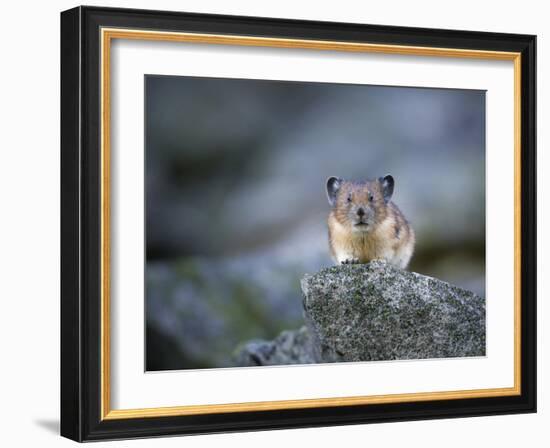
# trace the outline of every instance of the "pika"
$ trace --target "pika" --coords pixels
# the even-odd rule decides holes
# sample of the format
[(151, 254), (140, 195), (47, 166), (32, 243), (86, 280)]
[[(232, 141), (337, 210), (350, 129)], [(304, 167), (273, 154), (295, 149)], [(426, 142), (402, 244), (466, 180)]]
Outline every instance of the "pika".
[(402, 269), (406, 268), (413, 254), (415, 242), (415, 235), (411, 226), (397, 206), (391, 200), (394, 189), (394, 179), (390, 174), (377, 179), (358, 182), (352, 181), (347, 181), (337, 177), (331, 177), (327, 180), (326, 189), (328, 200), (332, 208), (328, 218), (329, 242), (331, 254), (337, 264), (360, 263), (365, 263), (375, 259), (382, 259)]

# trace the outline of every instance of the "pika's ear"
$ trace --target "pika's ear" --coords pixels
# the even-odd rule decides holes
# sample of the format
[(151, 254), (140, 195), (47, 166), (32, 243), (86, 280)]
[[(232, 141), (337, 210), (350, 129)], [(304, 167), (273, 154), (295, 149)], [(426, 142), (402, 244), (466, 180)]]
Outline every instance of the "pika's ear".
[(394, 188), (394, 179), (391, 175), (387, 175), (379, 178), (382, 188), (383, 196), (386, 203), (389, 202), (393, 194)]
[(336, 205), (338, 192), (343, 182), (341, 178), (334, 177), (330, 177), (327, 181), (326, 185), (326, 189), (328, 201), (330, 205), (334, 207)]

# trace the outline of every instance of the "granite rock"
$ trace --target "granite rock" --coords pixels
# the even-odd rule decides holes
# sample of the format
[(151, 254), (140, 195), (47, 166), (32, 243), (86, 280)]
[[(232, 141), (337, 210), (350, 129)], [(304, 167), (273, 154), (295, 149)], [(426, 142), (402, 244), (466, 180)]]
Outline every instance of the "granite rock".
[(323, 269), (312, 275), (307, 275), (301, 280), (305, 325), (301, 330), (284, 332), (272, 341), (255, 341), (247, 343), (237, 356), (237, 365), (262, 365), (343, 362), (468, 357), (485, 355), (485, 300), (474, 293), (431, 277), (399, 269), (383, 261), (374, 261), (368, 264), (344, 265)]
[(399, 269), (382, 261), (375, 261), (368, 264), (339, 266), (325, 269), (313, 275), (306, 275), (301, 282), (304, 299), (304, 315), (312, 341), (315, 359), (319, 362), (387, 360), (485, 356), (485, 300), (473, 293), (437, 279)]

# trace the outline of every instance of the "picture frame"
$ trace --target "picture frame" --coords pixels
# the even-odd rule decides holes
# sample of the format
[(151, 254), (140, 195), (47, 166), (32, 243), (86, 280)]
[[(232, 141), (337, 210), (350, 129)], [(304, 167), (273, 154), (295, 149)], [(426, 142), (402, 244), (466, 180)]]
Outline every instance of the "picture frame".
[[(79, 442), (96, 440), (306, 427), (536, 412), (536, 36), (527, 35), (291, 20), (91, 7), (82, 6), (61, 13), (61, 435)], [(110, 269), (111, 247), (119, 236), (111, 232), (111, 154), (111, 45), (115, 40), (164, 41), (203, 45), (252, 47), (260, 52), (266, 48), (359, 54), (395, 54), (415, 57), (507, 61), (513, 64), (514, 81), (509, 93), (514, 99), (513, 139), (514, 197), (507, 199), (514, 209), (513, 224), (514, 283), (513, 290), (513, 386), (448, 391), (330, 397), (289, 400), (251, 401), (211, 404), (115, 409), (110, 405), (113, 389), (111, 373), (111, 284), (117, 281)]]

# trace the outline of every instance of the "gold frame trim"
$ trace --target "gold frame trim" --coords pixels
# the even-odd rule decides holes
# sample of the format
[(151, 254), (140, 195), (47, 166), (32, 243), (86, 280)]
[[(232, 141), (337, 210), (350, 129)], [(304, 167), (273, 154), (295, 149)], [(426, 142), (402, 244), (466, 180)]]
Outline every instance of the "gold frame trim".
[[(510, 396), (521, 394), (521, 233), (521, 53), (462, 49), (311, 40), (253, 37), (248, 36), (149, 31), (133, 29), (101, 28), (101, 35), (101, 248), (101, 395), (100, 416), (101, 420), (175, 416), (257, 411), (295, 409), (389, 403)], [(234, 403), (227, 404), (201, 405), (131, 409), (111, 409), (110, 368), (110, 123), (110, 51), (112, 39), (123, 39), (266, 47), (307, 49), (329, 51), (359, 52), (423, 56), (502, 60), (514, 61), (514, 282), (514, 387), (502, 388), (382, 395)]]

